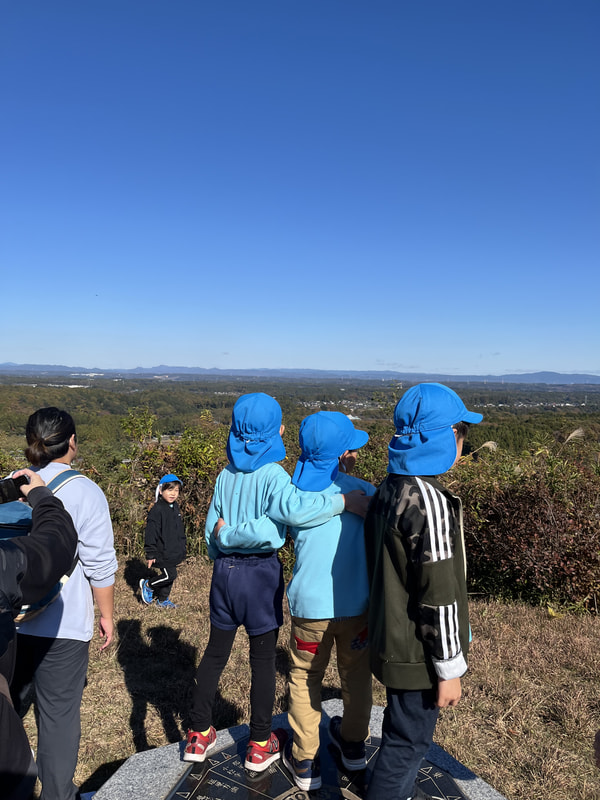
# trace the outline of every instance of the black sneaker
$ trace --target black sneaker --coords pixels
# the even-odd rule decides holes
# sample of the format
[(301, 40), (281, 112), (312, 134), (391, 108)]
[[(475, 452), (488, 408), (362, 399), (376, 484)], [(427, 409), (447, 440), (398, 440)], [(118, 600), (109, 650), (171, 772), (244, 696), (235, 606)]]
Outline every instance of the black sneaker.
[(345, 768), (350, 771), (356, 771), (365, 769), (367, 765), (366, 758), (366, 749), (364, 741), (358, 742), (349, 742), (342, 738), (341, 733), (341, 725), (342, 719), (339, 715), (330, 719), (329, 732), (331, 742), (340, 752), (342, 762)]
[(301, 789), (305, 791), (311, 791), (321, 788), (322, 784), (319, 756), (317, 755), (314, 760), (307, 759), (300, 761), (295, 759), (292, 754), (293, 739), (291, 737), (287, 742), (283, 750), (282, 759), (284, 764), (290, 773), (296, 785)]

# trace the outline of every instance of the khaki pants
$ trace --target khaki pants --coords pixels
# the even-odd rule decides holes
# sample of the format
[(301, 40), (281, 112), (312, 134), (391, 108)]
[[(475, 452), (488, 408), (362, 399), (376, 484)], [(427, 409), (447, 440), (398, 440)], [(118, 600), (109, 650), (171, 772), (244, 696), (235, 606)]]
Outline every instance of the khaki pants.
[(340, 678), (344, 711), (341, 734), (346, 741), (357, 742), (367, 738), (372, 701), (372, 682), (369, 660), (367, 632), (367, 614), (340, 620), (314, 620), (292, 617), (290, 649), (291, 665), (289, 684), (289, 706), (288, 717), (294, 736), (292, 754), (297, 760), (314, 759), (319, 749), (319, 725), (321, 718), (321, 687), (325, 671), (328, 665), (333, 644), (336, 645), (338, 671)]

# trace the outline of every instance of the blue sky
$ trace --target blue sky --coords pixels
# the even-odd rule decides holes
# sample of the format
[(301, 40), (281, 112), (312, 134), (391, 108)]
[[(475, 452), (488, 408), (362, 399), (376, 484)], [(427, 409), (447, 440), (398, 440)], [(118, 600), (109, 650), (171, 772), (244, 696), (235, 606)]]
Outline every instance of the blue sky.
[(30, 0), (0, 4), (0, 260), (4, 277), (0, 321), (0, 361), (122, 368), (163, 364), (221, 368), (276, 367), (494, 374), (541, 370), (600, 373), (598, 308), (600, 293), (600, 4), (595, 0), (105, 0)]

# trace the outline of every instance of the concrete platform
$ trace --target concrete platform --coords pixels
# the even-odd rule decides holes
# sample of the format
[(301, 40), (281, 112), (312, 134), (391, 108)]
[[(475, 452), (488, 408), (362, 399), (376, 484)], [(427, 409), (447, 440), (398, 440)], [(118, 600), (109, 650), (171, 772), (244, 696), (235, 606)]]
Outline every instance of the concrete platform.
[[(240, 760), (243, 756), (244, 746), (233, 747), (248, 738), (249, 730), (245, 724), (218, 732), (217, 746), (203, 766), (181, 761), (183, 743), (170, 745), (136, 754), (130, 757), (94, 796), (94, 800), (203, 800), (210, 798), (245, 800), (249, 798), (274, 798), (278, 800), (306, 798), (355, 797), (351, 783), (342, 780), (342, 789), (334, 788), (327, 780), (324, 764), (324, 789), (308, 794), (294, 787), (283, 764), (279, 762), (269, 768), (270, 774), (262, 773), (260, 782), (246, 781)], [(428, 762), (420, 778), (424, 791), (443, 800), (504, 800), (503, 796), (435, 744), (426, 756)], [(330, 717), (343, 713), (342, 700), (330, 700), (323, 703), (323, 715), (322, 728), (326, 729)], [(373, 707), (370, 726), (373, 739), (379, 740), (384, 708)], [(288, 728), (287, 715), (283, 714), (273, 718), (273, 728)], [(453, 781), (460, 792), (448, 791)], [(201, 774), (210, 771), (212, 776)], [(445, 782), (445, 776), (453, 780)]]

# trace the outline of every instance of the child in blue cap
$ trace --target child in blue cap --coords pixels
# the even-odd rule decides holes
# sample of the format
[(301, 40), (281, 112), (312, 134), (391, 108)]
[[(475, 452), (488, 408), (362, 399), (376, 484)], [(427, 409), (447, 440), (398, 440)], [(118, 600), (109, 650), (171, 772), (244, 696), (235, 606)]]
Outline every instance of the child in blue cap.
[(167, 474), (161, 478), (156, 490), (156, 502), (148, 513), (145, 531), (145, 552), (148, 568), (155, 567), (160, 572), (149, 579), (140, 580), (141, 597), (145, 604), (150, 605), (155, 601), (157, 606), (171, 609), (176, 607), (169, 597), (174, 582), (177, 576), (177, 565), (186, 559), (186, 538), (180, 510), (177, 502), (182, 484), (181, 480), (174, 474)]
[[(285, 746), (283, 760), (299, 788), (309, 791), (321, 788), (319, 749), (319, 726), (321, 719), (321, 691), (323, 678), (335, 643), (344, 709), (343, 719), (336, 716), (330, 722), (330, 740), (338, 749), (345, 768), (352, 771), (366, 768), (365, 740), (367, 736), (372, 702), (372, 679), (369, 661), (367, 627), (368, 583), (364, 539), (363, 520), (355, 514), (343, 513), (314, 528), (293, 527), (290, 532), (294, 541), (295, 559), (293, 575), (286, 591), (292, 620), (290, 643), (289, 720), (294, 736)], [(356, 428), (344, 413), (321, 411), (304, 419), (299, 432), (301, 452), (292, 480), (299, 489), (333, 495), (359, 489), (370, 497), (376, 491), (373, 485), (347, 474), (348, 465), (356, 462), (356, 452), (368, 442), (368, 433)]]
[[(282, 623), (283, 574), (277, 551), (284, 543), (286, 525), (317, 525), (344, 510), (345, 496), (299, 492), (291, 483), (290, 477), (277, 462), (285, 457), (281, 408), (275, 399), (263, 393), (254, 393), (241, 396), (234, 405), (227, 449), (229, 464), (218, 476), (206, 521), (205, 534), (209, 555), (215, 561), (209, 599), (211, 627), (209, 641), (196, 674), (191, 713), (191, 724), (183, 757), (185, 761), (203, 762), (216, 743), (216, 732), (212, 724), (212, 708), (220, 677), (229, 657), (237, 629), (242, 624), (249, 637), (251, 676), (251, 704), (250, 736), (244, 767), (255, 772), (262, 772), (280, 756), (280, 742), (276, 733), (270, 731), (275, 693), (275, 665), (278, 630)], [(246, 529), (234, 527), (247, 521), (258, 521)]]
[(466, 671), (469, 636), (465, 557), (461, 501), (442, 486), (436, 476), (449, 470), (460, 456), (469, 424), (481, 422), (482, 414), (468, 411), (459, 396), (447, 387), (433, 382), (412, 387), (404, 394), (393, 413), (396, 432), (389, 445), (388, 474), (371, 501), (365, 522), (365, 539), (370, 586), (369, 629), (371, 667), (376, 678), (386, 686), (387, 704), (384, 714), (381, 746), (367, 793), (367, 800), (404, 800), (427, 797), (415, 783), (419, 767), (430, 746), (440, 708), (457, 706), (461, 695), (461, 678)]

